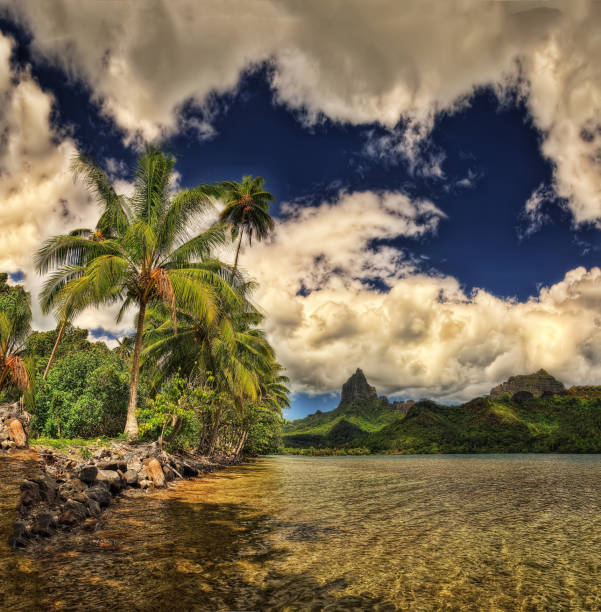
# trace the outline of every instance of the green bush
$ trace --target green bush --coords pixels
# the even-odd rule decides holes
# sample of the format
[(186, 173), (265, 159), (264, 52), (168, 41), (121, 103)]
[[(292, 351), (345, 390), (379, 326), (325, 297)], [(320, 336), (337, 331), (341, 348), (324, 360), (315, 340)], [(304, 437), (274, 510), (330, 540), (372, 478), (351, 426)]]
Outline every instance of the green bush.
[(76, 351), (56, 361), (49, 373), (46, 382), (39, 375), (36, 398), (36, 408), (32, 425), (36, 434), (55, 437), (82, 437), (115, 436), (122, 431), (125, 423), (129, 391), (129, 379), (127, 365), (119, 356), (109, 351), (105, 344), (93, 344), (84, 351)]

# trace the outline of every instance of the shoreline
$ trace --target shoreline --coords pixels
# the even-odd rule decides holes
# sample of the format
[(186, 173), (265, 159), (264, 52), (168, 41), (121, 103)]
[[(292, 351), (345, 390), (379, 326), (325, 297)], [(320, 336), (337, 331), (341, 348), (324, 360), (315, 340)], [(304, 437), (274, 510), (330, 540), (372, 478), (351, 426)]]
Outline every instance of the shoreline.
[[(136, 493), (147, 494), (155, 489), (165, 488), (178, 481), (198, 477), (242, 462), (246, 459), (224, 456), (212, 458), (188, 453), (171, 454), (160, 450), (157, 443), (121, 443), (113, 442), (109, 445), (87, 450), (85, 459), (78, 448), (68, 447), (59, 450), (41, 446), (28, 446), (32, 456), (29, 460), (37, 462), (36, 475), (19, 481), (20, 496), (16, 507), (12, 533), (8, 542), (13, 549), (31, 547), (49, 539), (55, 534), (66, 531), (81, 531), (94, 532), (102, 519), (106, 509), (125, 495)], [(0, 457), (12, 457), (13, 451), (0, 452)]]

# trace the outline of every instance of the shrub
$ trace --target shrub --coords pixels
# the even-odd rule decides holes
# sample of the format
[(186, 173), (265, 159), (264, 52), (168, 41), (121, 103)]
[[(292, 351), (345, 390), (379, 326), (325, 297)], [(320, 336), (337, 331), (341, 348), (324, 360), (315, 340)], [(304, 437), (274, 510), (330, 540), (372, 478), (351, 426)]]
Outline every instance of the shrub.
[(124, 426), (129, 392), (127, 366), (119, 356), (110, 352), (105, 345), (98, 343), (83, 351), (76, 351), (56, 361), (45, 382), (39, 375), (36, 402), (36, 408), (32, 425), (34, 432), (42, 435), (58, 437), (82, 437), (115, 436), (121, 432)]

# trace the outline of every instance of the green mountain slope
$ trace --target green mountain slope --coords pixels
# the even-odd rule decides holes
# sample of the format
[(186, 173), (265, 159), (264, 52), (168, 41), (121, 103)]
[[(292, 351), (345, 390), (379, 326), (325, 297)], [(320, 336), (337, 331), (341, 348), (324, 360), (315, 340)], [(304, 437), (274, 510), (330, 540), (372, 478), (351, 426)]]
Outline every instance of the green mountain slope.
[(373, 452), (392, 451), (409, 453), (468, 452), (601, 452), (601, 399), (584, 399), (567, 395), (556, 395), (545, 398), (531, 398), (524, 400), (479, 398), (459, 406), (442, 406), (429, 402), (419, 402), (404, 417), (374, 433), (368, 434), (354, 441), (355, 445), (365, 447)]
[(358, 369), (342, 387), (341, 401), (338, 407), (332, 411), (323, 413), (319, 411), (302, 419), (284, 425), (284, 446), (298, 448), (317, 447), (338, 447), (349, 443), (371, 432), (376, 432), (384, 427), (397, 421), (402, 414), (397, 404), (392, 404), (384, 397), (378, 397), (375, 388), (369, 385), (362, 371)]
[(490, 452), (601, 452), (601, 387), (584, 386), (567, 389), (544, 370), (532, 374), (516, 376), (492, 389), (491, 396), (478, 398), (461, 405), (445, 406), (427, 400), (392, 404), (384, 397), (378, 397), (375, 388), (369, 385), (360, 369), (342, 387), (341, 402), (334, 411), (323, 413), (319, 412), (286, 425), (284, 429), (284, 445), (289, 449), (366, 449), (373, 452), (427, 453)]

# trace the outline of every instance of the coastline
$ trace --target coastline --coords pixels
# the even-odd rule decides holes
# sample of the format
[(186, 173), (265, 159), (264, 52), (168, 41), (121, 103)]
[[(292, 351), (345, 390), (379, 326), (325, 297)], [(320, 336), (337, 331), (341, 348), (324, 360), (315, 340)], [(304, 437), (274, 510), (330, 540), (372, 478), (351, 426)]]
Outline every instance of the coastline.
[(180, 480), (198, 477), (244, 461), (243, 457), (236, 458), (225, 456), (209, 457), (187, 453), (172, 454), (160, 449), (157, 443), (121, 443), (113, 442), (106, 446), (93, 447), (82, 453), (78, 447), (66, 447), (60, 450), (34, 445), (25, 450), (0, 452), (0, 461), (5, 458), (29, 463), (27, 477), (13, 473), (20, 482), (11, 482), (20, 492), (16, 506), (12, 531), (8, 543), (13, 548), (29, 548), (62, 531), (81, 531), (94, 532), (102, 519), (106, 509), (126, 495), (147, 495), (156, 489), (165, 488)]

